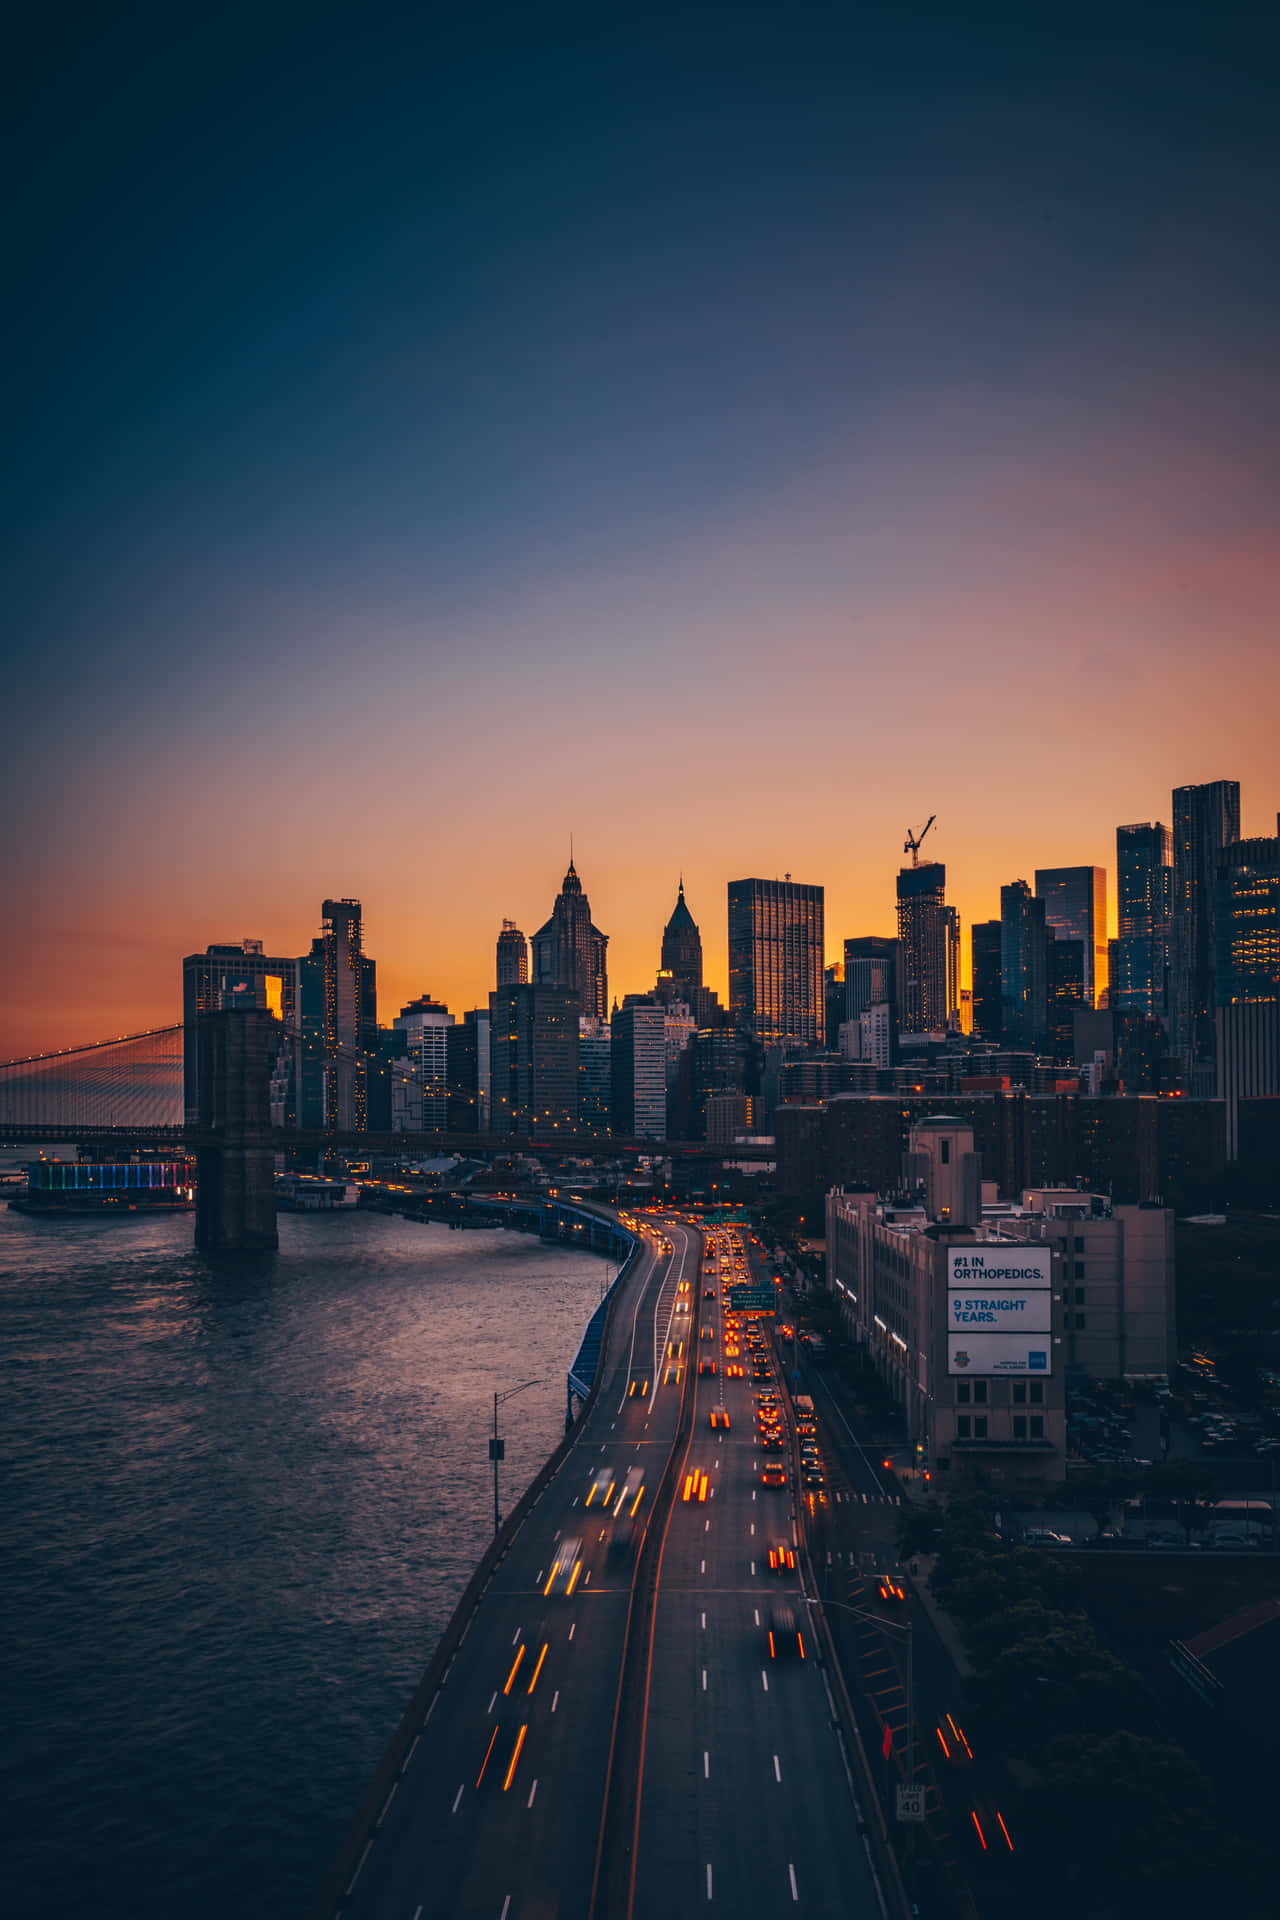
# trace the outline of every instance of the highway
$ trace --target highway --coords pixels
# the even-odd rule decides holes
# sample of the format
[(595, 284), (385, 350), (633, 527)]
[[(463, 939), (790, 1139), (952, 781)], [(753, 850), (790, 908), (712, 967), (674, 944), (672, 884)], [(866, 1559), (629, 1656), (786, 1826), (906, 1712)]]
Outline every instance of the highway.
[[(643, 1773), (637, 1820), (632, 1916), (646, 1920), (715, 1912), (880, 1918), (883, 1908), (859, 1828), (858, 1812), (797, 1569), (770, 1570), (769, 1548), (795, 1549), (795, 1484), (790, 1451), (765, 1453), (757, 1435), (750, 1348), (742, 1344), (746, 1378), (725, 1378), (726, 1346), (720, 1276), (706, 1272), (718, 1298), (702, 1300), (704, 1324), (716, 1330), (697, 1350), (715, 1359), (715, 1373), (697, 1377), (694, 1424), (664, 1542), (648, 1675)], [(765, 1462), (786, 1462), (787, 1484), (780, 1489), (761, 1484)], [(769, 1645), (770, 1609), (789, 1608), (796, 1631), (783, 1633), (775, 1616), (774, 1658)], [(735, 1251), (745, 1251), (739, 1230), (728, 1229)], [(691, 1499), (682, 1498), (690, 1475), (696, 1476)]]
[[(492, 1916), (492, 1920), (586, 1920), (602, 1819), (604, 1789), (636, 1550), (610, 1551), (611, 1536), (634, 1511), (642, 1522), (676, 1435), (684, 1361), (666, 1362), (667, 1342), (680, 1340), (697, 1275), (698, 1235), (673, 1221), (651, 1226), (616, 1309), (599, 1370), (600, 1386), (566, 1457), (498, 1566), (382, 1810), (377, 1828), (335, 1910), (347, 1920), (444, 1920), (444, 1916)], [(633, 1478), (624, 1513), (616, 1513), (628, 1475), (638, 1471), (644, 1492)]]

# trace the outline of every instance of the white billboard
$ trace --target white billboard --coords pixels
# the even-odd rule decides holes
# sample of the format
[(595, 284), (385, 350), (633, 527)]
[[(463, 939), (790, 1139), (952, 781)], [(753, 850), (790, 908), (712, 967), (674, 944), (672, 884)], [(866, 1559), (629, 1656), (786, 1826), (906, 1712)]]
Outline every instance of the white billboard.
[(1047, 1288), (1051, 1285), (1052, 1250), (1045, 1246), (1026, 1246), (1007, 1243), (953, 1247), (948, 1250), (948, 1286), (952, 1289), (981, 1290), (1001, 1290), (1018, 1286)]
[(1051, 1294), (1047, 1288), (1028, 1288), (1024, 1286), (1000, 1290), (948, 1290), (948, 1328), (953, 1334), (980, 1329), (995, 1332), (1023, 1331), (1048, 1334), (1051, 1326)]
[(948, 1333), (948, 1373), (953, 1376), (1031, 1375), (1044, 1377), (1051, 1372), (1051, 1339), (1047, 1331), (1042, 1334), (976, 1331), (962, 1334)]

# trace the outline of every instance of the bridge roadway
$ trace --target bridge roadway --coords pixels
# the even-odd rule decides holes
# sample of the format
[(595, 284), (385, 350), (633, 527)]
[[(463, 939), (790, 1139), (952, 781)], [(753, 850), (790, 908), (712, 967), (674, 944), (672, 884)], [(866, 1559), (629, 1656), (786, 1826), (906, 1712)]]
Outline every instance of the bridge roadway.
[[(704, 1326), (714, 1324), (715, 1339), (698, 1347), (716, 1354), (715, 1376), (694, 1378), (698, 1404), (663, 1550), (649, 1677), (643, 1774), (635, 1843), (634, 1920), (674, 1920), (719, 1909), (735, 1914), (829, 1916), (831, 1920), (882, 1920), (880, 1897), (859, 1832), (860, 1818), (798, 1572), (779, 1575), (768, 1567), (769, 1545), (796, 1546), (795, 1485), (789, 1455), (763, 1455), (758, 1443), (749, 1351), (741, 1350), (748, 1377), (726, 1379), (722, 1305), (703, 1300)], [(770, 1607), (789, 1607), (805, 1644), (771, 1658), (768, 1643)], [(787, 1462), (787, 1487), (765, 1488), (760, 1477), (765, 1458)], [(681, 1498), (687, 1472), (708, 1474), (707, 1502)], [(711, 1409), (727, 1411), (731, 1426), (710, 1428)]]
[[(608, 1554), (610, 1528), (599, 1497), (586, 1504), (596, 1472), (608, 1467), (620, 1488), (630, 1468), (643, 1468), (647, 1504), (670, 1453), (679, 1420), (680, 1384), (673, 1372), (664, 1386), (662, 1361), (682, 1277), (697, 1285), (698, 1236), (673, 1221), (662, 1225), (673, 1252), (662, 1256), (652, 1231), (626, 1282), (599, 1365), (600, 1385), (564, 1461), (515, 1536), (480, 1603), (393, 1789), (355, 1879), (334, 1910), (346, 1920), (440, 1920), (488, 1915), (497, 1920), (587, 1920), (602, 1819), (604, 1790), (635, 1556)], [(580, 1538), (582, 1570), (572, 1595), (544, 1592), (558, 1548)]]

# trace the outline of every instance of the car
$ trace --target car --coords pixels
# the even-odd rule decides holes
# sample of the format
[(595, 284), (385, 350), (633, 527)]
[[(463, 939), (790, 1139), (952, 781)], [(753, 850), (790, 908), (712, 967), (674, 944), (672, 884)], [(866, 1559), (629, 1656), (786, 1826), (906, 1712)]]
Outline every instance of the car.
[(705, 1356), (699, 1359), (698, 1370), (699, 1376), (714, 1376), (716, 1371), (716, 1363), (714, 1358)]
[(633, 1380), (629, 1390), (629, 1397), (635, 1397), (644, 1398), (648, 1396), (650, 1381), (646, 1378), (640, 1381)]
[(704, 1341), (710, 1341), (715, 1339), (715, 1330), (713, 1325), (705, 1324), (700, 1328), (700, 1338)]
[(770, 1462), (764, 1466), (761, 1476), (762, 1486), (774, 1488), (785, 1487), (786, 1483), (786, 1474), (782, 1464)]
[(639, 1528), (637, 1522), (626, 1516), (615, 1525), (610, 1536), (607, 1550), (610, 1557), (620, 1558), (632, 1551)]
[(625, 1510), (634, 1518), (644, 1491), (644, 1475), (642, 1467), (636, 1466), (628, 1470), (622, 1489), (614, 1506), (614, 1517), (621, 1517)]
[(744, 1378), (745, 1372), (743, 1367), (739, 1362), (726, 1365), (725, 1371), (727, 1377)]
[(758, 1402), (773, 1404), (777, 1405), (778, 1399), (778, 1395), (776, 1389), (770, 1388), (764, 1390), (758, 1391), (756, 1397)]
[(768, 1548), (768, 1562), (770, 1569), (781, 1574), (795, 1570), (796, 1561), (794, 1549), (784, 1541)]
[(793, 1609), (788, 1605), (776, 1604), (769, 1608), (766, 1623), (766, 1633), (770, 1659), (775, 1660), (797, 1654), (802, 1659), (806, 1657), (802, 1635)]
[(802, 1472), (803, 1482), (806, 1488), (819, 1489), (825, 1487), (825, 1478), (821, 1470), (814, 1468), (804, 1468)]
[(709, 1419), (710, 1425), (712, 1429), (722, 1428), (727, 1430), (730, 1426), (730, 1420), (727, 1410), (722, 1407), (714, 1407), (710, 1410)]
[(1029, 1528), (1023, 1530), (1022, 1539), (1024, 1544), (1047, 1546), (1070, 1546), (1072, 1541), (1070, 1536), (1050, 1528)]
[(598, 1469), (594, 1476), (584, 1505), (589, 1508), (597, 1498), (605, 1505), (612, 1499), (616, 1483), (615, 1474), (611, 1468), (605, 1466)]
[(714, 1301), (716, 1297), (716, 1288), (708, 1286), (704, 1288), (703, 1295), (704, 1300), (710, 1300)]
[(906, 1579), (900, 1568), (895, 1567), (881, 1572), (877, 1575), (876, 1590), (879, 1599), (893, 1605), (904, 1603), (906, 1598)]
[(783, 1438), (779, 1430), (771, 1428), (765, 1430), (761, 1439), (762, 1448), (768, 1452), (781, 1452), (783, 1448)]
[(695, 1469), (685, 1474), (681, 1499), (686, 1503), (694, 1502), (705, 1503), (708, 1493), (708, 1476), (706, 1472)]
[(567, 1597), (571, 1595), (575, 1587), (581, 1571), (581, 1538), (577, 1536), (560, 1540), (544, 1590), (544, 1598), (556, 1593), (562, 1593)]

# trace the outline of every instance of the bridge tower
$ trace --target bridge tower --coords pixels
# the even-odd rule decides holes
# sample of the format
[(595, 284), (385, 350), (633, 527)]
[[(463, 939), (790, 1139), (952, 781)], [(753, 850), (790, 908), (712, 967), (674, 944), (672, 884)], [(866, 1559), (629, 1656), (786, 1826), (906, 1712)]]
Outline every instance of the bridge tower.
[(197, 1024), (199, 1112), (198, 1176), (195, 1245), (207, 1253), (274, 1251), (278, 1244), (270, 1105), (270, 1068), (279, 1048), (279, 1021), (266, 1009), (250, 1008), (200, 1013)]

